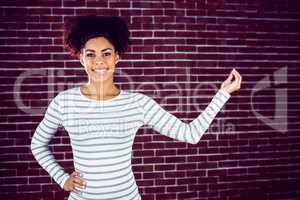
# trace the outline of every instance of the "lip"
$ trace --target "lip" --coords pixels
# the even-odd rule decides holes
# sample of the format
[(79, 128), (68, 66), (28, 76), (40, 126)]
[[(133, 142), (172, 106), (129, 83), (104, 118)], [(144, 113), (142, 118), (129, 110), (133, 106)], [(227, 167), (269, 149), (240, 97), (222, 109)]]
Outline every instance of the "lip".
[(109, 73), (109, 68), (96, 68), (92, 69), (92, 71), (95, 75), (103, 77), (101, 76), (107, 76)]
[(109, 68), (94, 68), (92, 69), (93, 71), (98, 70), (109, 70)]

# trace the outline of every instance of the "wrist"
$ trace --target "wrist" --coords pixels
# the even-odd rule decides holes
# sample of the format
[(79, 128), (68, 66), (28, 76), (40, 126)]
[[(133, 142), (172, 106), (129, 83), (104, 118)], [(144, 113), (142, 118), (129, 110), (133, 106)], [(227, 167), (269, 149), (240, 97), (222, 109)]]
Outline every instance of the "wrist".
[(224, 88), (220, 88), (222, 89), (219, 89), (219, 93), (220, 92), (224, 95), (229, 98), (230, 96), (231, 98), (231, 92), (230, 92)]

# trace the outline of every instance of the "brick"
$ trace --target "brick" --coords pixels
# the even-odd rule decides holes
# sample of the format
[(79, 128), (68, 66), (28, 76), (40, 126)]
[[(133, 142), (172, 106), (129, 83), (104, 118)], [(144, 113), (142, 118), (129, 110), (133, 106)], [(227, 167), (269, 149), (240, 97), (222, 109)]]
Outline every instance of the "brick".
[[(211, 199), (297, 199), (299, 195), (299, 152), (300, 148), (298, 111), (297, 107), (299, 99), (299, 3), (295, 1), (252, 1), (248, 0), (212, 1), (126, 1), (84, 0), (46, 1), (11, 0), (1, 2), (0, 11), (2, 19), (0, 34), (0, 77), (2, 98), (0, 110), (1, 114), (0, 155), (1, 162), (0, 181), (1, 199), (31, 200), (66, 199), (69, 193), (62, 190), (37, 163), (33, 157), (28, 146), (34, 130), (40, 121), (51, 96), (43, 95), (48, 92), (48, 86), (53, 86), (52, 92), (86, 80), (86, 75), (78, 60), (72, 58), (63, 46), (63, 25), (66, 19), (76, 15), (113, 15), (122, 16), (128, 24), (133, 43), (117, 65), (125, 74), (116, 74), (116, 81), (124, 88), (136, 89), (154, 97), (166, 110), (175, 114), (178, 118), (191, 121), (200, 114), (232, 68), (236, 67), (241, 72), (244, 81), (241, 90), (234, 94), (224, 109), (197, 145), (187, 144), (162, 135), (150, 128), (140, 127), (133, 146), (133, 169), (143, 200), (168, 199)], [(50, 149), (63, 167), (68, 171), (73, 171), (72, 153), (68, 136), (64, 129), (59, 129), (50, 144)], [(276, 93), (281, 89), (287, 89), (288, 99), (280, 103), (288, 105), (288, 131), (284, 134), (263, 122), (264, 117), (274, 121)], [(17, 78), (25, 71), (37, 72), (37, 74), (26, 78), (19, 92), (21, 100), (14, 99)], [(288, 67), (287, 83), (277, 84), (273, 73), (284, 67)], [(35, 108), (41, 108), (41, 114), (28, 114), (16, 106), (22, 102)], [(269, 86), (258, 92), (254, 89), (259, 82)], [(280, 121), (275, 123), (283, 123), (285, 116), (280, 116)], [(263, 116), (256, 116), (255, 110)], [(283, 78), (285, 74), (281, 73), (278, 77)], [(228, 128), (231, 123), (234, 130)]]
[(151, 179), (156, 178), (154, 179), (158, 178), (162, 178), (163, 177), (163, 173), (161, 172), (152, 172), (150, 173), (143, 173), (143, 179)]
[(173, 179), (156, 179), (155, 182), (156, 185), (175, 185), (175, 180)]
[(167, 188), (167, 192), (171, 192), (169, 193), (174, 192), (186, 192), (187, 191), (187, 187), (185, 186), (168, 186)]
[(156, 164), (154, 168), (156, 172), (157, 171), (164, 171), (171, 170), (175, 170), (175, 166), (174, 165), (166, 164), (168, 165)]

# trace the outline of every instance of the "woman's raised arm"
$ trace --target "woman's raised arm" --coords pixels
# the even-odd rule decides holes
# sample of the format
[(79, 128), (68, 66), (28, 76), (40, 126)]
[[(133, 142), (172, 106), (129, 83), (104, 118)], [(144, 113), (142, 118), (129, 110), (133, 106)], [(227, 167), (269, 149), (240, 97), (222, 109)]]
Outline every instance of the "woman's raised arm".
[[(240, 89), (241, 77), (237, 71), (233, 69), (227, 79), (222, 83), (221, 87), (218, 91), (214, 96), (211, 101), (202, 113), (198, 115), (198, 117), (191, 122), (187, 123), (183, 122), (175, 116), (167, 111), (158, 104), (155, 100), (148, 96), (143, 94), (139, 97), (138, 101), (144, 116), (143, 118), (144, 124), (150, 125), (153, 129), (162, 134), (177, 140), (193, 144), (197, 144), (202, 136), (206, 131), (209, 127), (216, 116), (231, 96), (230, 92), (231, 93)], [(232, 83), (233, 76), (235, 79)]]
[(182, 121), (172, 114), (167, 111), (158, 104), (155, 100), (148, 96), (142, 94), (142, 96), (139, 100), (140, 105), (142, 109), (144, 117), (144, 124), (148, 125), (158, 132), (162, 134), (177, 140), (193, 144), (197, 144), (202, 136), (206, 131), (212, 122), (215, 117), (221, 109), (226, 102), (227, 102), (231, 95), (224, 90), (220, 89), (215, 95), (209, 104), (203, 112), (195, 119), (191, 123), (186, 123)]

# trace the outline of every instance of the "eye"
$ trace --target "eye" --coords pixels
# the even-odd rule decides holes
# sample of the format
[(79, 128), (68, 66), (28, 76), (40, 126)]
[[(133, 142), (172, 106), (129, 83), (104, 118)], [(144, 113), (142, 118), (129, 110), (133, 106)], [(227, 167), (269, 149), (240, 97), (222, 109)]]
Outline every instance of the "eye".
[(93, 54), (87, 54), (88, 57), (93, 57), (95, 55)]
[(103, 56), (110, 56), (112, 54), (108, 52), (107, 52), (103, 54), (105, 55)]

